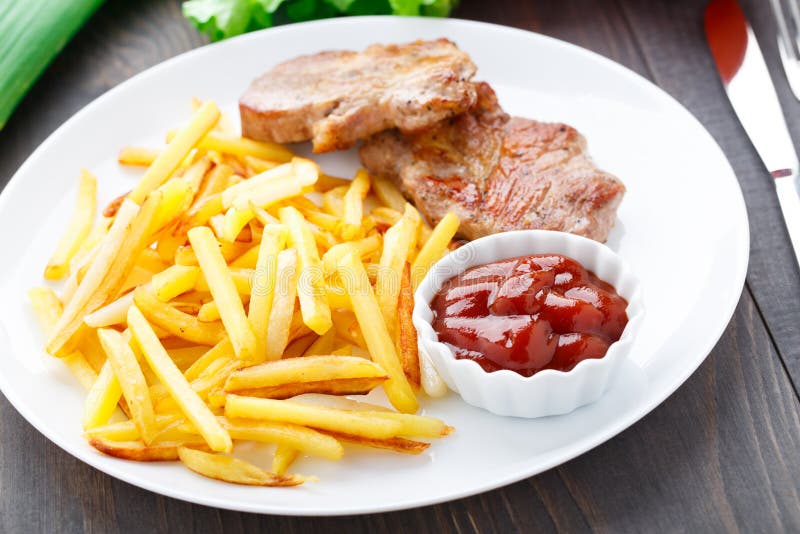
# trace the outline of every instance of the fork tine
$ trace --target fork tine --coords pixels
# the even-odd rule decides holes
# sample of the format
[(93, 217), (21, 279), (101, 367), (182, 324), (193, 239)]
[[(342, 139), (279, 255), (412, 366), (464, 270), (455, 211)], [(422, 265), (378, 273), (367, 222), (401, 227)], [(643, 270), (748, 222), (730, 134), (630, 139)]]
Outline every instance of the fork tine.
[(800, 10), (795, 0), (789, 0), (790, 5), (789, 12), (794, 24), (795, 33), (794, 38), (790, 32), (789, 27), (781, 0), (770, 0), (776, 20), (778, 28), (778, 41), (780, 58), (789, 84), (795, 97), (800, 101), (800, 58), (798, 55), (798, 48), (800, 48), (800, 35), (796, 32), (800, 31)]
[(770, 0), (776, 20), (778, 29), (778, 35), (779, 43), (783, 48), (782, 52), (783, 52), (793, 59), (797, 59), (797, 56), (789, 28), (783, 9), (782, 0)]
[(798, 3), (798, 0), (787, 0), (789, 5), (789, 9), (793, 23), (794, 27), (794, 42), (800, 50), (800, 3)]

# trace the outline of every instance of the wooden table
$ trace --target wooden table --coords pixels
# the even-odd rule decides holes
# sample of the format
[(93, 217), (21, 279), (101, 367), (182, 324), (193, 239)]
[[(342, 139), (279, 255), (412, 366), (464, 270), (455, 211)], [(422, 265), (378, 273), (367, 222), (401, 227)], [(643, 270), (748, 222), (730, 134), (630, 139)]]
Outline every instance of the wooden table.
[[(723, 94), (706, 47), (701, 21), (703, 0), (606, 1), (570, 0), (464, 0), (454, 16), (514, 26), (550, 35), (586, 47), (623, 64), (664, 88), (693, 112), (720, 143), (736, 171), (746, 200), (752, 237), (750, 264), (746, 287), (730, 325), (708, 359), (678, 391), (643, 420), (605, 444), (558, 468), (499, 490), (445, 504), (402, 512), (341, 518), (290, 518), (237, 513), (194, 505), (150, 493), (110, 477), (74, 459), (40, 435), (0, 395), (0, 532), (21, 532), (246, 531), (348, 531), (398, 530), (424, 532), (537, 530), (684, 531), (796, 531), (800, 529), (800, 423), (797, 388), (800, 383), (800, 273), (795, 264), (772, 184)], [(70, 116), (103, 92), (154, 64), (205, 43), (203, 38), (181, 18), (178, 2), (114, 0), (102, 7), (45, 73), (0, 134), (0, 179), (5, 183), (39, 143)], [(744, 4), (768, 61), (796, 140), (800, 138), (800, 104), (792, 97), (777, 58), (774, 22), (766, 1), (749, 0)]]

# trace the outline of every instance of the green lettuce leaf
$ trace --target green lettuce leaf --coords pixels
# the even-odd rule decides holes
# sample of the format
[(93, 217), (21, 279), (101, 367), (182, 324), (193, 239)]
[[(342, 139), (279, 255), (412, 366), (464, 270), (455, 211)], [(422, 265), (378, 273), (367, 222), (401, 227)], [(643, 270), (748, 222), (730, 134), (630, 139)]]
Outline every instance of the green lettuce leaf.
[(209, 35), (212, 41), (216, 41), (285, 22), (304, 21), (338, 16), (379, 14), (414, 15), (441, 17), (447, 16), (457, 4), (459, 0), (190, 0), (184, 2), (182, 7), (184, 16), (200, 31)]

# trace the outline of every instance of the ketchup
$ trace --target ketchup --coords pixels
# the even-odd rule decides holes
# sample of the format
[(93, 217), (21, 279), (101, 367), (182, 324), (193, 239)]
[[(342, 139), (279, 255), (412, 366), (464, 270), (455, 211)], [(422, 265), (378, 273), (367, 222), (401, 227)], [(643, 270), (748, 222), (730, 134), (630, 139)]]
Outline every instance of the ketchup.
[(446, 281), (431, 303), (434, 314), (433, 326), (442, 342), (450, 346), (457, 359), (473, 359), (487, 372), (507, 369), (529, 377), (542, 369), (569, 371), (582, 360), (603, 357), (611, 344), (619, 339), (628, 321), (626, 300), (617, 294), (614, 288), (570, 258), (558, 255), (535, 255), (509, 259), (474, 267)]

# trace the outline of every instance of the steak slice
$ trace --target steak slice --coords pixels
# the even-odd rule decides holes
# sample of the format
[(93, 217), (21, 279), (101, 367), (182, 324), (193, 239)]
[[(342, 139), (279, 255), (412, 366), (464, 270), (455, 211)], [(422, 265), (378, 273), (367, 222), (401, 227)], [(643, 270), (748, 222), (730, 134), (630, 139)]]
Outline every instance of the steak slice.
[(469, 112), (442, 122), (437, 126), (422, 133), (407, 135), (394, 130), (379, 133), (366, 140), (360, 151), (361, 162), (370, 172), (391, 179), (434, 225), (450, 210), (461, 219), (460, 237), (471, 239), (502, 231), (522, 229), (540, 229), (566, 231), (604, 242), (614, 224), (616, 212), (625, 190), (623, 184), (614, 176), (597, 168), (588, 155), (586, 140), (577, 130), (564, 124), (540, 122), (518, 117), (510, 118), (501, 110), (491, 86), (482, 82), (476, 84), (478, 101)]
[(346, 51), (327, 51), (299, 57), (280, 64), (254, 81), (239, 100), (243, 135), (252, 139), (284, 143), (312, 140), (316, 153), (349, 148), (358, 140), (387, 129), (396, 128), (405, 133), (417, 132), (432, 126), (441, 120), (465, 112), (476, 102), (475, 87), (470, 81), (476, 69), (469, 56), (446, 38), (398, 45), (372, 45), (362, 52)]

